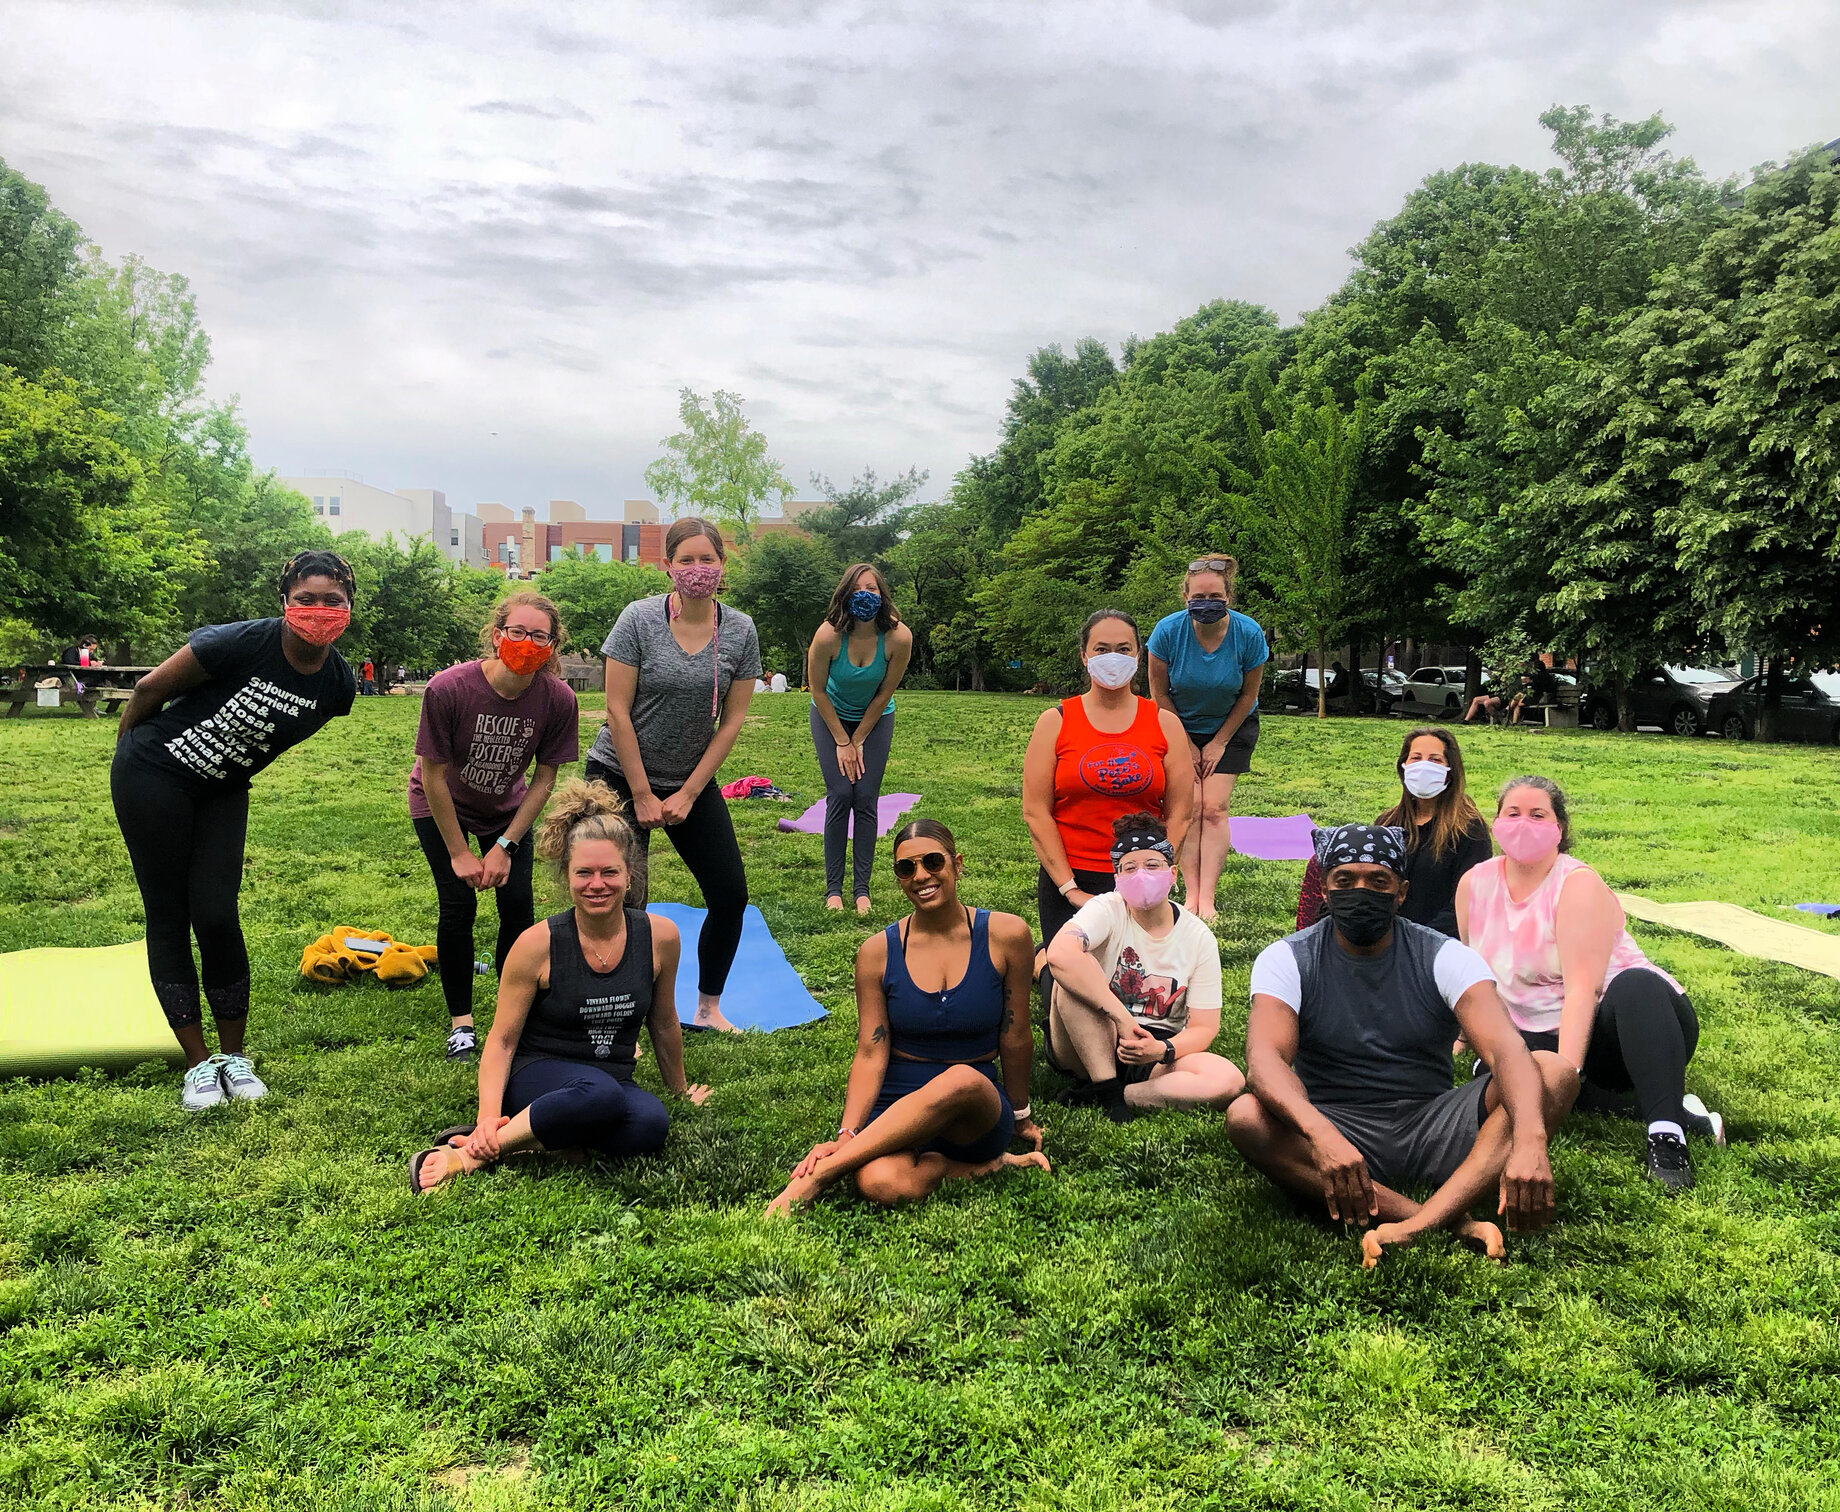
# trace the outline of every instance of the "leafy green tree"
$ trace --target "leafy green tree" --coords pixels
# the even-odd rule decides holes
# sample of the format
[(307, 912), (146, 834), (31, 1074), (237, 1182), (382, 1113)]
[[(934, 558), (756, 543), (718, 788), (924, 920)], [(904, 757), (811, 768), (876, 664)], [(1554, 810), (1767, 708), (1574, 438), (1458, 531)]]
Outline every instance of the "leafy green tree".
[(478, 655), (477, 622), (472, 621), (460, 590), (457, 567), (423, 536), (401, 547), (389, 533), (378, 542), (355, 530), (338, 536), (333, 545), (353, 566), (357, 592), (350, 629), (340, 642), (340, 649), (354, 661), (369, 655), (381, 666), (437, 670)]
[(569, 548), (528, 586), (549, 596), (557, 605), (575, 653), (597, 658), (599, 649), (620, 613), (634, 601), (670, 591), (670, 581), (662, 571), (649, 565), (602, 561), (597, 557), (585, 559), (577, 548)]
[(887, 569), (899, 610), (914, 634), (916, 667), (942, 681), (946, 675), (984, 692), (995, 650), (978, 621), (974, 600), (990, 569), (994, 548), (977, 515), (955, 492), (945, 500), (916, 506), (908, 520), (906, 535), (888, 552)]
[(768, 498), (776, 497), (783, 503), (795, 490), (780, 464), (768, 454), (767, 439), (752, 428), (742, 411), (742, 397), (729, 391), (716, 390), (707, 401), (687, 387), (680, 391), (680, 420), (683, 430), (661, 442), (666, 454), (646, 468), (646, 483), (674, 513), (694, 513), (733, 524), (745, 540)]
[(866, 469), (845, 488), (837, 488), (826, 476), (814, 475), (813, 484), (827, 500), (827, 508), (809, 511), (799, 522), (806, 531), (827, 541), (839, 562), (868, 561), (879, 565), (904, 534), (914, 499), (928, 477), (926, 472), (911, 468), (883, 483), (873, 469)]
[(0, 162), (0, 367), (10, 367), (23, 377), (34, 380), (57, 361), (66, 317), (62, 302), (78, 265), (82, 240), (80, 229), (51, 206), (45, 190)]
[(796, 656), (798, 665), (788, 673), (801, 669), (812, 638), (822, 620), (845, 563), (838, 560), (828, 542), (799, 532), (775, 532), (759, 538), (730, 560), (729, 590), (732, 601), (754, 619), (762, 643), (763, 657), (784, 660)]
[(115, 437), (116, 417), (87, 405), (68, 379), (31, 384), (0, 369), (0, 576), (0, 616), (24, 621), (56, 639), (91, 631), (109, 638), (155, 639), (166, 627), (180, 584), (202, 559), (195, 537), (172, 527), (163, 510), (148, 500), (141, 464)]

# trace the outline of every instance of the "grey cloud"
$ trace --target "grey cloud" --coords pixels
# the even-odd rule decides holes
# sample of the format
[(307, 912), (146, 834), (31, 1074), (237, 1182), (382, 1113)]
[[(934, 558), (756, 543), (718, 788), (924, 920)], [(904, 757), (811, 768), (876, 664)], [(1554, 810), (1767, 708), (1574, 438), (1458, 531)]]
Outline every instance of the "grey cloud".
[(592, 123), (596, 118), (581, 108), (561, 100), (542, 102), (495, 99), (468, 106), (469, 114), (522, 116), (552, 121), (566, 121)]

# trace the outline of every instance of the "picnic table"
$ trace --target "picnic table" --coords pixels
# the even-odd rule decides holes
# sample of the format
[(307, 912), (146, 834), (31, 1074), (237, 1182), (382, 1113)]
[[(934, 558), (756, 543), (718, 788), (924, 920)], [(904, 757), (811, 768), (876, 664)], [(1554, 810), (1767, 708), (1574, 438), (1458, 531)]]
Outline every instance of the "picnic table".
[(6, 717), (16, 717), (26, 705), (36, 700), (40, 683), (55, 678), (60, 686), (60, 703), (74, 703), (85, 717), (97, 718), (99, 706), (105, 706), (117, 714), (131, 697), (135, 681), (155, 669), (147, 666), (125, 666), (52, 664), (42, 668), (28, 668), (29, 676), (16, 684), (0, 688), (0, 700), (8, 704)]

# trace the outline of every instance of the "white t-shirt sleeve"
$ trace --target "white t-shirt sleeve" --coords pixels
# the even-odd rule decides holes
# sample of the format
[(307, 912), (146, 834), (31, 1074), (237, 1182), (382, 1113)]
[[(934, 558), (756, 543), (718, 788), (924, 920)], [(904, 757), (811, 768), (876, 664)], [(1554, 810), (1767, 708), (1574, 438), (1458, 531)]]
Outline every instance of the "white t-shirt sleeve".
[(1301, 979), (1295, 955), (1288, 941), (1282, 939), (1266, 947), (1256, 959), (1251, 973), (1250, 992), (1254, 996), (1262, 994), (1277, 998), (1297, 1013), (1301, 1008)]
[(1486, 960), (1474, 949), (1453, 938), (1440, 949), (1434, 961), (1434, 976), (1437, 987), (1447, 1006), (1453, 1008), (1465, 991), (1478, 982), (1495, 982), (1494, 975)]
[(1111, 960), (1106, 951), (1122, 930), (1125, 918), (1125, 903), (1116, 892), (1096, 894), (1080, 908), (1064, 928), (1078, 928), (1088, 943), (1089, 953), (1099, 957), (1109, 973)]
[(1187, 1004), (1189, 1011), (1220, 1012), (1222, 1005), (1222, 976), (1219, 945), (1211, 930), (1194, 915), (1184, 910), (1179, 914), (1179, 925), (1186, 935), (1187, 955), (1185, 975), (1187, 983)]

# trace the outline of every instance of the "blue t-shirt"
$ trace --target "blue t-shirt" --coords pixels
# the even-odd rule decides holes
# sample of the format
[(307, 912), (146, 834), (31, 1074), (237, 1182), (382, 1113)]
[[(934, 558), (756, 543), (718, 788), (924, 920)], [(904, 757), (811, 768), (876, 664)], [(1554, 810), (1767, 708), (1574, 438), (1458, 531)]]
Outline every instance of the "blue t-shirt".
[(1159, 620), (1150, 637), (1147, 650), (1167, 664), (1170, 692), (1180, 720), (1188, 733), (1208, 739), (1224, 724), (1243, 687), (1246, 674), (1268, 661), (1269, 652), (1263, 631), (1253, 619), (1237, 611), (1229, 611), (1227, 633), (1218, 650), (1209, 653), (1199, 642), (1192, 617), (1183, 608)]

